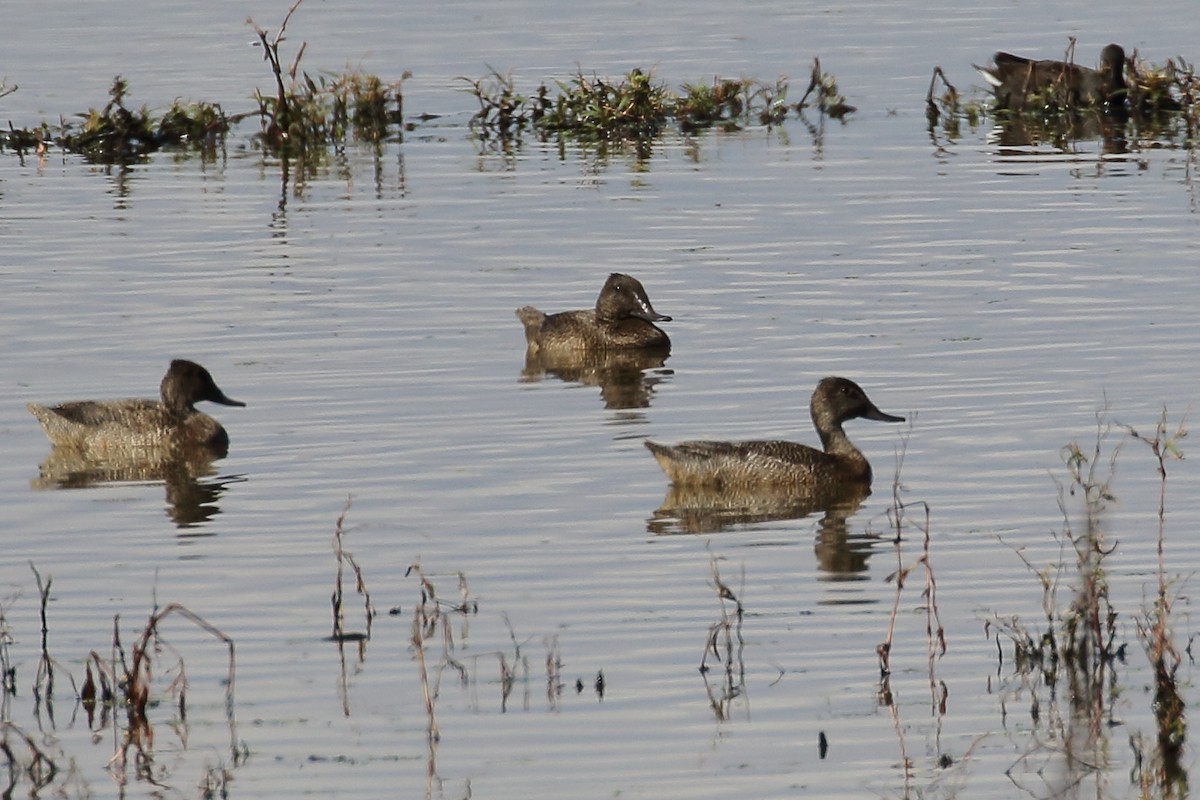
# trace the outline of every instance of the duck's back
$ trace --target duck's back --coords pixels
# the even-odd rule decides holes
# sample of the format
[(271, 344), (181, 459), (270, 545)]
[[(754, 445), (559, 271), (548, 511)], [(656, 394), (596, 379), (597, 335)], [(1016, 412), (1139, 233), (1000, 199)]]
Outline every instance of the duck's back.
[(599, 327), (594, 310), (572, 310), (548, 315), (531, 306), (525, 306), (516, 312), (525, 328), (527, 342), (530, 346), (546, 350), (592, 350), (600, 346)]
[(830, 454), (802, 444), (779, 440), (734, 442), (706, 441), (691, 441), (667, 446), (648, 441), (645, 443), (671, 481), (683, 485), (741, 486), (759, 483), (811, 487), (840, 482), (871, 482), (871, 470), (866, 458), (856, 451), (849, 454)]
[(635, 318), (606, 322), (601, 321), (594, 310), (574, 310), (547, 315), (530, 305), (517, 310), (516, 314), (524, 325), (527, 344), (536, 351), (547, 353), (588, 353), (613, 349), (670, 347), (670, 343), (665, 333), (650, 322)]

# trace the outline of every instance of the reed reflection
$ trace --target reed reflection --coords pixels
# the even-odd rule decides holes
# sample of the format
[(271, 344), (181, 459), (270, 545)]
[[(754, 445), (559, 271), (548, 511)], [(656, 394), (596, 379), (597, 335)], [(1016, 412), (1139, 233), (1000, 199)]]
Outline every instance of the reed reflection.
[(632, 350), (614, 350), (594, 352), (556, 353), (528, 348), (520, 380), (526, 383), (539, 382), (547, 374), (566, 382), (599, 387), (601, 396), (607, 409), (649, 408), (655, 387), (672, 373), (662, 368), (670, 353), (669, 347)]
[(73, 448), (54, 446), (39, 468), (39, 476), (31, 481), (31, 488), (40, 490), (90, 488), (117, 483), (160, 483), (164, 485), (168, 516), (180, 529), (203, 525), (221, 513), (218, 501), (229, 484), (242, 480), (241, 476), (229, 476), (210, 479), (216, 472), (214, 464), (218, 456), (208, 448), (196, 447), (176, 452), (169, 458), (140, 457), (133, 453), (98, 460), (89, 458)]

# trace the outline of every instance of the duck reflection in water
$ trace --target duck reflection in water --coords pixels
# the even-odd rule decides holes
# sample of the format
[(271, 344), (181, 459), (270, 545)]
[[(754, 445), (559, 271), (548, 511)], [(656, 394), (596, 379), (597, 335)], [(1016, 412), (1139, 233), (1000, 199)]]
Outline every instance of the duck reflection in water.
[(603, 285), (594, 308), (547, 314), (531, 306), (522, 307), (515, 312), (523, 325), (527, 344), (525, 364), (521, 378), (522, 382), (536, 382), (548, 373), (564, 381), (599, 386), (607, 409), (648, 408), (654, 387), (667, 372), (647, 375), (647, 371), (660, 369), (670, 354), (670, 338), (653, 323), (672, 319), (655, 311), (641, 283), (629, 275), (613, 272)]
[(161, 400), (78, 401), (51, 407), (29, 404), (28, 409), (38, 420), (52, 444), (51, 453), (40, 467), (40, 476), (32, 482), (33, 488), (79, 488), (118, 482), (164, 482), (172, 519), (181, 527), (203, 523), (219, 512), (215, 502), (231, 480), (201, 481), (214, 473), (213, 462), (227, 455), (229, 436), (217, 420), (193, 408), (196, 402), (209, 401), (232, 406), (246, 405), (225, 396), (205, 368), (193, 362), (175, 359), (160, 384)]
[(851, 483), (822, 491), (798, 492), (792, 487), (776, 486), (719, 488), (708, 486), (670, 486), (662, 503), (647, 523), (647, 530), (654, 535), (708, 534), (732, 531), (744, 526), (784, 520), (796, 520), (822, 513), (817, 524), (814, 550), (821, 569), (836, 579), (852, 578), (866, 570), (872, 546), (877, 537), (867, 535), (851, 536), (847, 520), (859, 511), (870, 492), (869, 487), (860, 483)]
[(656, 386), (671, 375), (670, 370), (662, 369), (670, 350), (639, 349), (630, 351), (609, 351), (569, 355), (557, 354), (548, 355), (528, 349), (520, 382), (539, 382), (547, 373), (565, 382), (599, 387), (606, 409), (632, 409), (649, 407)]
[(99, 460), (86, 458), (71, 448), (54, 446), (39, 468), (39, 476), (31, 481), (31, 487), (38, 490), (91, 488), (116, 483), (164, 484), (167, 504), (167, 513), (178, 528), (189, 528), (206, 523), (221, 512), (218, 501), (229, 484), (245, 480), (242, 476), (216, 476), (213, 454), (202, 450), (189, 454), (177, 453), (175, 458), (164, 460), (143, 460), (115, 457)]

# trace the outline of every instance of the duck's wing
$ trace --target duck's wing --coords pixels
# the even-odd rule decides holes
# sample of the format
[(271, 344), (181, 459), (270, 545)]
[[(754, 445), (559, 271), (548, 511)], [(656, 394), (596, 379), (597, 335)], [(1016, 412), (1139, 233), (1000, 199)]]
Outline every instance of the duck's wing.
[(73, 425), (92, 427), (113, 423), (120, 423), (133, 417), (147, 414), (158, 408), (160, 404), (153, 400), (128, 399), (115, 401), (82, 401), (65, 403), (57, 406), (49, 407), (30, 405), (29, 409), (40, 421), (47, 417)]
[(736, 484), (760, 482), (802, 482), (811, 478), (829, 457), (821, 451), (805, 445), (780, 440), (731, 442), (715, 441), (687, 441), (672, 445), (663, 445), (648, 441), (645, 443), (671, 481), (682, 484)]

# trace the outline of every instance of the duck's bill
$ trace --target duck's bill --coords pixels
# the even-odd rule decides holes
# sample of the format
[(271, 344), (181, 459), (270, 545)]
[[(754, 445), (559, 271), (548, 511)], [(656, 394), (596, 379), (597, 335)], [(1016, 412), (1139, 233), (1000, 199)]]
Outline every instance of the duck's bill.
[(881, 411), (873, 406), (868, 412), (863, 415), (864, 418), (877, 421), (890, 422), (904, 422), (906, 418), (899, 416), (891, 415)]
[(232, 399), (218, 391), (217, 396), (211, 398), (207, 398), (213, 402), (228, 406), (245, 407), (246, 403)]

